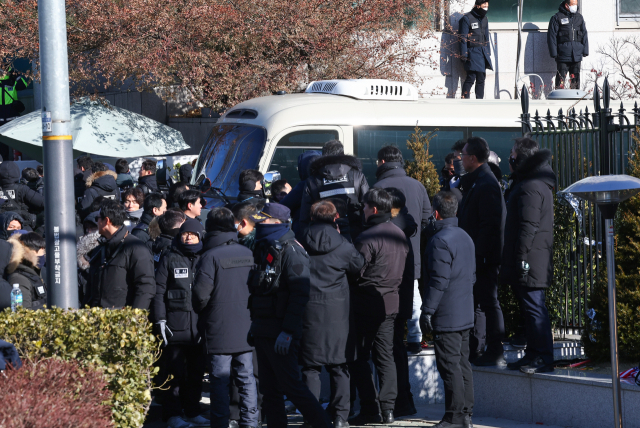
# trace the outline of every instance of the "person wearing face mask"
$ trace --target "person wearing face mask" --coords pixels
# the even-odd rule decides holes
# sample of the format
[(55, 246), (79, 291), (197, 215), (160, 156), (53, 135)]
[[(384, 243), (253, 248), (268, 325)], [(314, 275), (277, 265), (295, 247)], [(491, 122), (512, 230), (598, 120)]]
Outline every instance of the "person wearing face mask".
[(564, 82), (568, 72), (570, 74), (571, 82), (570, 89), (580, 89), (580, 76), (581, 62), (583, 58), (589, 55), (588, 36), (585, 22), (583, 17), (578, 11), (578, 0), (564, 0), (559, 7), (559, 11), (550, 19), (547, 36), (547, 40), (550, 56), (555, 59), (557, 66), (557, 72), (555, 82), (556, 88), (565, 88)]
[(262, 207), (258, 206), (250, 201), (244, 201), (246, 202), (241, 202), (234, 205), (232, 211), (234, 215), (235, 225), (238, 235), (239, 243), (253, 251), (255, 247), (255, 224), (251, 217), (259, 210), (257, 209)]
[(249, 201), (256, 204), (266, 202), (262, 183), (264, 179), (263, 174), (256, 170), (245, 170), (240, 173), (239, 180), (239, 184), (240, 192), (237, 198), (238, 202)]
[(475, 90), (477, 99), (483, 99), (486, 75), (486, 69), (493, 70), (491, 61), (489, 27), (488, 20), (486, 16), (489, 6), (489, 1), (485, 0), (476, 0), (474, 8), (463, 16), (459, 23), (460, 47), (460, 53), (467, 75), (462, 87), (462, 98), (469, 99), (472, 85), (476, 84)]

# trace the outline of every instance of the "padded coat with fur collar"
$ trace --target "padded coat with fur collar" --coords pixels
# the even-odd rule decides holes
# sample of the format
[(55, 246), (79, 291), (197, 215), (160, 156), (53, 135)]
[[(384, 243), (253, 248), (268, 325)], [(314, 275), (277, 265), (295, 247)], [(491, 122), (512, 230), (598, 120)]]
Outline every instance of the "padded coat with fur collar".
[(87, 215), (91, 213), (91, 206), (94, 200), (100, 196), (104, 196), (106, 198), (113, 199), (119, 202), (121, 198), (120, 192), (116, 183), (117, 175), (115, 172), (108, 170), (94, 173), (87, 179), (86, 184), (87, 188), (81, 201), (80, 202), (79, 210), (81, 218), (84, 219)]
[(19, 284), (23, 299), (23, 307), (27, 309), (42, 309), (46, 302), (47, 297), (46, 288), (40, 274), (40, 270), (38, 267), (38, 258), (36, 253), (27, 249), (19, 240), (19, 235), (14, 235), (8, 239), (13, 246), (13, 250), (11, 258), (6, 270), (9, 284)]

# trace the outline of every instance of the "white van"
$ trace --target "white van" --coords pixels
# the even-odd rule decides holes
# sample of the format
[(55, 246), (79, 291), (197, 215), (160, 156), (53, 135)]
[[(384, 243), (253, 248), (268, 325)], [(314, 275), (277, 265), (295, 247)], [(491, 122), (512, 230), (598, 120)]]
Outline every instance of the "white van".
[[(277, 172), (294, 187), (299, 181), (297, 159), (300, 154), (309, 150), (321, 150), (323, 143), (335, 139), (342, 141), (346, 152), (361, 159), (364, 174), (371, 186), (375, 181), (377, 150), (386, 145), (397, 145), (402, 151), (405, 159), (412, 159), (413, 154), (405, 145), (417, 124), (423, 132), (436, 131), (430, 145), (430, 153), (439, 172), (443, 166), (445, 157), (456, 141), (478, 135), (487, 140), (491, 149), (500, 156), (502, 172), (508, 174), (508, 157), (514, 138), (522, 136), (520, 120), (521, 105), (519, 100), (420, 99), (416, 88), (408, 84), (379, 80), (333, 80), (312, 82), (304, 93), (267, 96), (245, 101), (228, 110), (215, 126), (201, 152), (194, 171), (193, 184), (198, 184), (206, 178), (232, 201), (239, 194), (238, 175), (244, 169), (257, 169), (264, 173)], [(531, 100), (529, 113), (534, 114), (537, 108), (545, 116), (548, 108), (555, 116), (560, 108), (565, 114), (569, 107), (575, 106), (577, 112), (587, 107), (593, 112), (592, 100), (572, 101)], [(223, 205), (215, 202), (208, 206)]]

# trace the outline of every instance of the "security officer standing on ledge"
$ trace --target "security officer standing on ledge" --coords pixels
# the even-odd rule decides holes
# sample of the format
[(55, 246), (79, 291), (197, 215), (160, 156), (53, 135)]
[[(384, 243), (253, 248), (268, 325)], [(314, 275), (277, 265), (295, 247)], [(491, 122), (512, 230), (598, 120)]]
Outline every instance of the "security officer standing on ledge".
[(467, 75), (462, 87), (462, 98), (466, 99), (470, 98), (470, 91), (475, 81), (476, 87), (475, 91), (477, 99), (483, 99), (486, 76), (486, 69), (493, 70), (491, 61), (489, 27), (488, 20), (486, 16), (489, 6), (489, 1), (483, 0), (476, 0), (474, 8), (463, 16), (459, 23), (460, 45), (460, 53)]
[(248, 338), (250, 344), (254, 344), (257, 353), (260, 376), (259, 390), (263, 395), (262, 410), (267, 419), (269, 428), (287, 428), (287, 422), (284, 395), (295, 405), (312, 428), (331, 428), (332, 424), (327, 414), (303, 381), (298, 363), (298, 348), (302, 334), (304, 313), (310, 294), (310, 278), (309, 257), (304, 249), (296, 240), (290, 224), (290, 210), (283, 205), (267, 202), (262, 210), (252, 216), (256, 229), (254, 257), (256, 266), (249, 275), (249, 287), (251, 294), (249, 305), (252, 323)]
[(17, 91), (27, 89), (28, 83), (23, 77), (16, 76), (12, 68), (9, 66), (5, 74), (0, 79), (1, 94), (0, 99), (0, 126), (9, 121), (12, 120), (25, 110), (24, 104), (18, 100), (18, 96)]
[(588, 40), (588, 35), (585, 22), (583, 17), (578, 11), (578, 0), (564, 0), (559, 7), (559, 11), (551, 19), (549, 23), (547, 37), (548, 45), (550, 56), (556, 60), (557, 66), (557, 72), (555, 82), (556, 88), (565, 88), (564, 83), (567, 73), (569, 73), (571, 78), (570, 89), (580, 89), (580, 71), (582, 58), (589, 55)]

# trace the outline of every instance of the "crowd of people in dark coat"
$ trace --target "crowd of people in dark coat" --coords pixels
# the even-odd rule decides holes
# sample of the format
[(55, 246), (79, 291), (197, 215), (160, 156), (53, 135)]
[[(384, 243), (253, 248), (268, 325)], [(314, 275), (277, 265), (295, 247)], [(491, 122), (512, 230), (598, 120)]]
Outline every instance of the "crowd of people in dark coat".
[[(381, 148), (377, 156), (377, 182), (370, 187), (358, 158), (346, 154), (339, 140), (326, 143), (321, 152), (305, 152), (299, 159), (300, 182), (293, 187), (283, 179), (270, 184), (270, 200), (265, 195), (264, 177), (257, 169), (240, 172), (238, 200), (208, 210), (202, 193), (188, 183), (191, 168), (180, 168), (182, 180), (172, 184), (150, 159), (143, 162), (137, 187), (125, 159), (116, 161), (116, 171), (87, 157), (77, 159), (78, 270), (81, 304), (111, 309), (129, 307), (147, 309), (162, 346), (158, 383), (168, 382), (155, 398), (162, 404), (162, 417), (170, 427), (258, 428), (265, 420), (271, 428), (287, 427), (287, 399), (301, 412), (308, 427), (322, 428), (394, 422), (395, 418), (417, 414), (409, 381), (408, 354), (422, 352), (424, 334), (432, 333), (438, 371), (444, 382), (446, 411), (437, 427), (472, 427), (473, 399), (472, 366), (506, 365), (503, 354), (504, 322), (498, 296), (498, 283), (511, 286), (520, 303), (523, 336), (516, 340), (526, 343), (526, 357), (507, 367), (531, 373), (553, 370), (553, 339), (543, 296), (552, 276), (553, 190), (556, 185), (549, 154), (528, 137), (516, 140), (508, 162), (512, 173), (508, 184), (501, 178), (498, 159), (484, 139), (476, 137), (456, 143), (445, 160), (441, 183), (444, 190), (430, 198), (422, 183), (406, 175), (402, 153), (395, 145)], [(41, 309), (46, 303), (46, 287), (42, 275), (45, 241), (20, 214), (38, 216), (44, 206), (32, 171), (22, 172), (27, 185), (18, 183), (20, 174), (15, 163), (0, 163), (0, 183), (6, 204), (20, 210), (0, 212), (0, 267), (3, 271), (0, 304), (9, 299), (10, 283), (20, 284), (26, 308)], [(322, 368), (329, 373), (331, 394), (326, 410), (320, 403)], [(205, 372), (210, 386), (211, 414), (203, 416), (200, 402)], [(370, 359), (377, 373), (378, 385), (374, 382)], [(359, 413), (355, 413), (356, 396), (359, 400)]]

